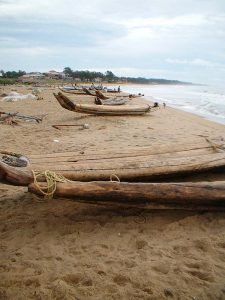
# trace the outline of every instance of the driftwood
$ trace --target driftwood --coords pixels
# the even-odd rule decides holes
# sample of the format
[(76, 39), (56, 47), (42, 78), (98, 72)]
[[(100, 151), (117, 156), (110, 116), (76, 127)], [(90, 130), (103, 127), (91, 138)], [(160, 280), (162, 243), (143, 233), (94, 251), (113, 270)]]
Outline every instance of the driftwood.
[(59, 124), (57, 125), (52, 125), (53, 128), (60, 130), (60, 127), (85, 127), (86, 124)]
[(21, 115), (16, 112), (17, 113), (5, 112), (0, 111), (0, 118), (2, 114), (4, 118), (5, 117), (14, 117), (18, 119), (28, 120), (35, 121), (38, 123), (40, 123), (46, 115), (45, 115), (41, 117), (33, 116)]
[(0, 115), (0, 123), (7, 125), (19, 125), (17, 121), (14, 119), (16, 115), (16, 113), (9, 115), (5, 115), (1, 116), (2, 114), (1, 112)]
[[(176, 183), (148, 183), (104, 182), (75, 182), (57, 183), (57, 187), (54, 196), (59, 197), (80, 198), (95, 201), (116, 201), (128, 204), (154, 203), (161, 204), (178, 204), (187, 205), (191, 204), (200, 205), (218, 205), (225, 206), (225, 181), (218, 181), (216, 182), (200, 182), (192, 183), (194, 182)], [(36, 185), (32, 183), (28, 188), (30, 192), (41, 195), (39, 190)], [(46, 189), (46, 183), (40, 183), (41, 189)]]
[(150, 105), (144, 104), (146, 105), (136, 105), (116, 106), (111, 105), (105, 106), (103, 105), (99, 106), (88, 104), (76, 104), (74, 103), (67, 97), (60, 92), (57, 94), (53, 93), (55, 97), (62, 107), (68, 110), (81, 113), (100, 115), (141, 115), (145, 114), (150, 111), (151, 108)]

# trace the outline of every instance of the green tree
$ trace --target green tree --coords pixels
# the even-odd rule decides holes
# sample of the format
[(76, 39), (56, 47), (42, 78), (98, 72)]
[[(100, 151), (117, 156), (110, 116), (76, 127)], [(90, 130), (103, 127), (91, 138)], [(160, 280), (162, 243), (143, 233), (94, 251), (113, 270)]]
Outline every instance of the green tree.
[(10, 71), (4, 72), (3, 77), (5, 78), (9, 78), (16, 79), (21, 76), (26, 74), (26, 72), (24, 71), (19, 70), (18, 72), (16, 71)]
[(65, 67), (63, 72), (67, 75), (71, 77), (73, 77), (73, 72), (71, 68), (69, 67)]
[(112, 71), (107, 70), (105, 74), (106, 79), (110, 82), (111, 81), (115, 80), (116, 78), (116, 77), (113, 73)]

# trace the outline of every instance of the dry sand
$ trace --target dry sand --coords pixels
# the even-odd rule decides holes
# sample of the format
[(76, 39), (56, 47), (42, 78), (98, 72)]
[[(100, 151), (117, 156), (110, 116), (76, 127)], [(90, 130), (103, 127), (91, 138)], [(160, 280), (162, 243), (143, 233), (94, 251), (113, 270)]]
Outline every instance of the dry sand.
[[(109, 208), (79, 203), (63, 199), (43, 201), (28, 193), (26, 188), (7, 186), (0, 183), (0, 252), (0, 299), (105, 299), (150, 299), (190, 299), (194, 300), (211, 299), (225, 299), (225, 212), (168, 211), (156, 210), (147, 212), (143, 210)], [(91, 149), (95, 150), (120, 147), (171, 144), (192, 141), (202, 141), (203, 136), (216, 137), (225, 137), (225, 127), (203, 119), (197, 116), (167, 107), (143, 116), (127, 117), (112, 117), (92, 116), (74, 113), (62, 109), (52, 95), (54, 89), (43, 89), (42, 95), (44, 99), (39, 101), (26, 101), (10, 103), (0, 101), (0, 111), (8, 111), (31, 115), (48, 114), (41, 124), (20, 121), (20, 126), (0, 125), (0, 149), (21, 153), (25, 155)], [(85, 124), (89, 124), (89, 129), (81, 130), (78, 126), (57, 130), (50, 126), (54, 124)], [(27, 88), (15, 87), (17, 91), (25, 94), (30, 92)], [(81, 97), (79, 102), (94, 102), (91, 97)], [(11, 91), (11, 86), (0, 89), (0, 94)], [(135, 104), (142, 100), (134, 99)]]

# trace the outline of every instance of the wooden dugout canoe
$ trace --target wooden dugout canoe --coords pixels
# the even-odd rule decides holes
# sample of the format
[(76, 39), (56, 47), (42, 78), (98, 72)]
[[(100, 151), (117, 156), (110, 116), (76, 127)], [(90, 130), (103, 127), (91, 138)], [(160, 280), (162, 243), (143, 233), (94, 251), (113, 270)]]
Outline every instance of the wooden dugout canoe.
[[(33, 181), (32, 170), (36, 171), (40, 171), (50, 170), (62, 175), (68, 179), (78, 181), (109, 180), (112, 175), (117, 175), (121, 181), (127, 181), (131, 182), (136, 181), (149, 181), (183, 175), (200, 173), (221, 168), (225, 168), (225, 152), (221, 146), (220, 152), (216, 152), (209, 143), (204, 142), (185, 145), (183, 144), (177, 144), (173, 147), (163, 146), (154, 146), (133, 148), (104, 150), (80, 152), (55, 153), (44, 155), (29, 155), (30, 164), (24, 168), (14, 168), (0, 162), (0, 180), (18, 185), (27, 185)], [(21, 170), (23, 174), (24, 179), (22, 179)]]
[(72, 111), (82, 113), (100, 115), (141, 115), (145, 114), (149, 112), (151, 108), (150, 105), (145, 104), (141, 105), (128, 105), (120, 106), (110, 105), (104, 106), (104, 105), (82, 104), (76, 104), (73, 102), (67, 97), (60, 92), (57, 94), (53, 93), (55, 97), (61, 106), (66, 109)]
[(117, 97), (108, 97), (104, 96), (104, 94), (97, 90), (94, 91), (94, 92), (87, 89), (88, 88), (83, 88), (84, 92), (86, 92), (87, 95), (95, 96), (95, 104), (100, 105), (123, 105), (127, 103), (127, 96)]
[[(96, 96), (98, 96), (100, 99), (105, 100), (110, 99), (113, 97), (111, 96), (109, 97), (105, 95), (105, 94), (100, 91), (96, 90), (95, 92)], [(122, 97), (127, 98), (131, 98), (129, 99), (134, 98), (138, 98), (143, 96), (141, 95), (130, 94), (128, 95), (122, 95)], [(119, 96), (116, 96), (117, 99)]]
[[(98, 201), (106, 205), (114, 203), (121, 205), (137, 206), (149, 209), (158, 208), (177, 208), (200, 209), (207, 209), (225, 208), (225, 181), (205, 182), (182, 182), (150, 183), (105, 182), (99, 181), (91, 182), (56, 182), (56, 189), (53, 196), (71, 198), (76, 200), (93, 202)], [(24, 172), (22, 168), (15, 168), (5, 165), (5, 173), (2, 172), (2, 163), (0, 163), (0, 179), (6, 178), (16, 185), (21, 185), (28, 186), (28, 191), (35, 194), (43, 195), (41, 191), (47, 191), (47, 184), (44, 182), (39, 182), (38, 186), (34, 183), (34, 179), (31, 173)]]
[(125, 98), (113, 98), (105, 100), (99, 99), (101, 98), (96, 97), (95, 100), (95, 104), (98, 105), (124, 105), (128, 102), (127, 101)]
[(73, 90), (71, 89), (72, 90), (67, 89), (69, 90), (62, 88), (59, 87), (59, 90), (65, 93), (71, 94), (74, 95), (84, 95), (88, 94), (84, 91), (82, 90), (84, 89), (75, 90), (74, 88)]

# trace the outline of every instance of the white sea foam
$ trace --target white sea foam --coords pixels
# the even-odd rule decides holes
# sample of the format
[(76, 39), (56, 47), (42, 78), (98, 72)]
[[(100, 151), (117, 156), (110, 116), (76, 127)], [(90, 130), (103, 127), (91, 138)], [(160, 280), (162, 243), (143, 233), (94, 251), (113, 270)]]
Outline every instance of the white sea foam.
[(126, 85), (122, 87), (123, 91), (130, 93), (140, 93), (144, 94), (146, 99), (152, 100), (160, 103), (164, 102), (173, 107), (186, 111), (197, 114), (203, 117), (216, 122), (220, 123), (225, 124), (225, 89), (206, 86), (176, 85)]

